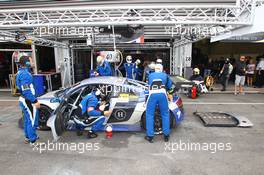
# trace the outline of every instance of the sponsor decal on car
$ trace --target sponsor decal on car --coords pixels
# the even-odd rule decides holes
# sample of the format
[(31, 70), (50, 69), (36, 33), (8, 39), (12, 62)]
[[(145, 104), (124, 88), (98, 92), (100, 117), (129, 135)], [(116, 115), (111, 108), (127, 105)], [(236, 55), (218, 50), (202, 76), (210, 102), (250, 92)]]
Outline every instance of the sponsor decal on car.
[(125, 110), (119, 109), (117, 110), (116, 110), (114, 115), (117, 120), (124, 120), (125, 119), (127, 114), (126, 114)]

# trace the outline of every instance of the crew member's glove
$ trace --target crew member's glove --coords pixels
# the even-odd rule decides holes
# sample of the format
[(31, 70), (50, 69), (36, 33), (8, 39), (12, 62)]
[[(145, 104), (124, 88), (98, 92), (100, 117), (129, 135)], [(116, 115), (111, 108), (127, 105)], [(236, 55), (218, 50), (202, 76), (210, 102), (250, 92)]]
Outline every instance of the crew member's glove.
[(99, 106), (99, 110), (102, 111), (104, 111), (106, 106), (107, 105), (103, 104)]
[(33, 104), (38, 110), (40, 108), (40, 104), (37, 100), (37, 102)]
[(104, 111), (104, 116), (109, 117), (110, 117), (110, 116), (112, 112), (112, 110), (107, 110), (109, 111)]
[(172, 102), (173, 100), (173, 95), (169, 94), (166, 96), (168, 96), (168, 100)]

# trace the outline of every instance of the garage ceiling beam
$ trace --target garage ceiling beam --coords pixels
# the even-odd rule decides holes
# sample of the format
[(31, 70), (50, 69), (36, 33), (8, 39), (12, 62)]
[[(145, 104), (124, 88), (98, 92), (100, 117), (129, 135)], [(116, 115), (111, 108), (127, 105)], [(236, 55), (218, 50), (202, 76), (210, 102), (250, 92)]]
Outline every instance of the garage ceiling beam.
[(25, 38), (23, 41), (18, 41), (15, 39), (17, 34), (15, 33), (10, 32), (6, 31), (1, 31), (0, 29), (0, 41), (11, 42), (19, 43), (24, 44), (32, 44), (40, 46), (53, 47), (59, 47), (68, 48), (68, 45), (64, 43), (56, 41), (46, 39), (42, 38), (38, 38), (33, 36), (25, 35), (24, 34)]
[(252, 4), (255, 0), (240, 0), (239, 6), (223, 6), (201, 5), (195, 5), (195, 4), (186, 6), (176, 5), (168, 6), (170, 5), (150, 6), (132, 6), (128, 7), (124, 6), (85, 6), (69, 7), (55, 8), (51, 7), (43, 9), (38, 8), (20, 9), (12, 9), (10, 10), (6, 9), (0, 10), (0, 29), (9, 28), (18, 28), (51, 27), (66, 27), (95, 26), (138, 24), (145, 25), (163, 25), (186, 24), (203, 24), (232, 25), (247, 25), (251, 24), (251, 19), (253, 11), (252, 8)]
[[(117, 48), (122, 49), (128, 49), (126, 48), (133, 49), (151, 49), (149, 48), (158, 49), (169, 49), (170, 47), (167, 42), (147, 42), (143, 44), (133, 43), (121, 43), (116, 45)], [(71, 46), (72, 49), (83, 49), (92, 48), (88, 46), (87, 47), (86, 43), (73, 43)], [(113, 45), (111, 44), (99, 44), (101, 45), (97, 45), (93, 46), (94, 49), (111, 48), (113, 48)]]

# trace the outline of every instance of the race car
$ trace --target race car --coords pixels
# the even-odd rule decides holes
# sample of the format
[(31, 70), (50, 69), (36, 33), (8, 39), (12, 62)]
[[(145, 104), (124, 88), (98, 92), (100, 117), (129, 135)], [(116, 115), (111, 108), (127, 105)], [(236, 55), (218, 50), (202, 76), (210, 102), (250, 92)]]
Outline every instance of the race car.
[[(74, 130), (74, 116), (82, 99), (88, 94), (97, 88), (106, 88), (107, 92), (107, 97), (109, 105), (109, 108), (113, 110), (111, 115), (106, 122), (112, 125), (113, 131), (139, 131), (146, 128), (145, 117), (145, 112), (146, 108), (145, 105), (145, 92), (147, 88), (147, 84), (143, 82), (120, 77), (95, 77), (84, 80), (81, 82), (74, 85), (73, 87), (47, 94), (39, 98), (40, 105), (52, 111), (51, 117), (47, 116), (42, 118), (46, 120), (48, 118), (47, 126), (51, 128), (55, 140), (57, 140), (65, 130)], [(181, 98), (175, 93), (173, 98), (173, 102), (169, 102), (170, 115), (171, 121), (171, 128), (175, 127), (179, 123), (184, 119), (183, 107)], [(160, 134), (161, 130), (161, 117), (158, 110), (156, 110), (155, 117), (155, 132)]]

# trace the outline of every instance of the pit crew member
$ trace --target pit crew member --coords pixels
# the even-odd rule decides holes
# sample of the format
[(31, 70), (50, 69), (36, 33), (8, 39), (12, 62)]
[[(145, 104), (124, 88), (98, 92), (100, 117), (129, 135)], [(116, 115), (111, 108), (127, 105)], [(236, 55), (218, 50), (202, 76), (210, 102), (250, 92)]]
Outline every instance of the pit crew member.
[(164, 136), (164, 141), (167, 142), (169, 141), (170, 129), (170, 120), (168, 102), (168, 97), (171, 101), (172, 95), (167, 96), (167, 92), (171, 94), (173, 91), (172, 86), (172, 82), (168, 75), (167, 74), (163, 72), (163, 66), (160, 64), (156, 64), (155, 67), (155, 72), (151, 73), (149, 76), (148, 84), (149, 86), (149, 91), (148, 98), (146, 104), (146, 134), (145, 139), (151, 143), (153, 142), (154, 132), (154, 115), (156, 108), (157, 107), (158, 107), (162, 117), (162, 128)]
[(28, 56), (22, 56), (19, 61), (20, 69), (19, 67), (18, 72), (16, 76), (16, 83), (17, 87), (21, 94), (19, 98), (19, 105), (22, 110), (24, 118), (24, 125), (25, 143), (29, 143), (34, 144), (39, 138), (36, 132), (36, 130), (38, 126), (38, 118), (39, 120), (38, 111), (39, 107), (40, 109), (40, 104), (35, 96), (35, 91), (33, 85), (33, 78), (30, 72), (29, 72), (31, 65), (30, 60)]

